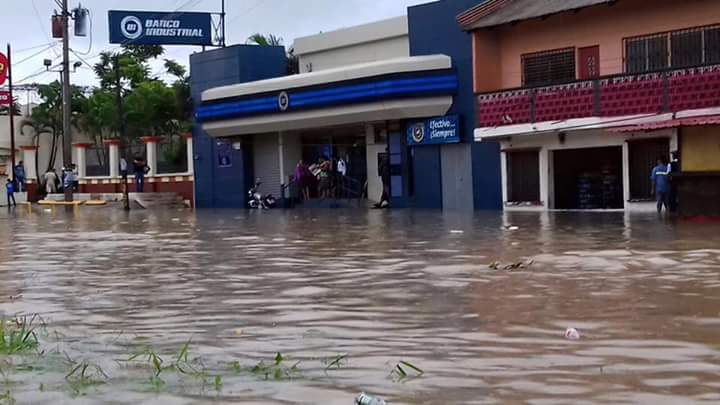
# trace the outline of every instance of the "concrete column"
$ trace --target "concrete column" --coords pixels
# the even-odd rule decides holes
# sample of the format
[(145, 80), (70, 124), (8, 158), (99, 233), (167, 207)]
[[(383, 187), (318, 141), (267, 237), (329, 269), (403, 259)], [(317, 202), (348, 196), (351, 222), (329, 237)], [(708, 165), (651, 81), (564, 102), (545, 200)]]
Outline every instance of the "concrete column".
[(194, 155), (193, 144), (192, 133), (188, 133), (183, 135), (186, 141), (187, 163), (188, 170), (186, 171), (190, 174), (194, 174)]
[(81, 179), (87, 177), (87, 159), (86, 157), (87, 153), (87, 149), (93, 145), (86, 143), (74, 143), (73, 147), (75, 151), (75, 162), (77, 169), (78, 178)]
[(110, 170), (109, 171), (109, 177), (114, 178), (119, 177), (119, 151), (120, 139), (107, 139), (103, 142), (108, 148)]
[(505, 206), (505, 203), (508, 202), (509, 195), (508, 194), (508, 181), (507, 158), (507, 154), (504, 150), (501, 153), (501, 178), (502, 200), (503, 206)]
[(162, 139), (163, 138), (157, 137), (152, 137), (150, 136), (141, 138), (146, 145), (146, 163), (151, 168), (147, 176), (155, 176), (157, 173), (157, 146)]
[(284, 151), (283, 132), (278, 132), (278, 148), (279, 170), (279, 174), (280, 186), (285, 185), (286, 182), (284, 174), (285, 170), (284, 165)]
[(549, 209), (549, 183), (550, 185), (549, 176), (550, 171), (549, 166), (549, 152), (547, 148), (542, 148), (539, 152), (539, 171), (540, 193), (540, 199), (542, 204), (545, 209)]
[(629, 209), (630, 191), (630, 181), (629, 158), (629, 145), (627, 141), (622, 144), (622, 165), (623, 187), (623, 204), (625, 209)]
[[(22, 159), (25, 171), (25, 176), (26, 182), (30, 180), (34, 181), (37, 180), (36, 161), (36, 151), (39, 147), (32, 145), (27, 146), (21, 146), (22, 154), (21, 161)], [(10, 178), (14, 176), (12, 168), (8, 173), (10, 174)], [(11, 166), (11, 162), (10, 164), (7, 166)]]

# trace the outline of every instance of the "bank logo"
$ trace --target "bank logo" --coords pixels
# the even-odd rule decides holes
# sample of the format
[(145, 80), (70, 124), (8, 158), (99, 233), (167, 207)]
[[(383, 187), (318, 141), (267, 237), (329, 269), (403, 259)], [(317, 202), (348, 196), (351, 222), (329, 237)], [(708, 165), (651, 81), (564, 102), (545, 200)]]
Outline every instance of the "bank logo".
[(415, 143), (422, 143), (425, 137), (425, 126), (423, 123), (419, 123), (414, 125), (412, 129), (412, 138)]
[(143, 33), (143, 28), (141, 20), (137, 17), (133, 16), (126, 16), (121, 20), (120, 27), (121, 32), (123, 36), (130, 40), (138, 39)]
[(278, 106), (281, 112), (282, 111), (286, 111), (289, 107), (289, 97), (287, 93), (283, 91), (279, 94), (278, 99)]

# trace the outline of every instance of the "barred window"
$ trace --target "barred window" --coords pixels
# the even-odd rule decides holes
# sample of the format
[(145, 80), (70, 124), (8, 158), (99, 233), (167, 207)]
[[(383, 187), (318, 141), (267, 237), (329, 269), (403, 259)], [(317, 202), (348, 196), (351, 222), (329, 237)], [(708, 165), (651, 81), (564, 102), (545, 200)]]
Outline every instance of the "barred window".
[(533, 86), (555, 84), (572, 81), (576, 79), (576, 60), (574, 47), (565, 49), (541, 52), (522, 55), (522, 62), (523, 82), (524, 86)]
[(694, 28), (625, 39), (625, 73), (640, 73), (671, 68), (681, 68), (697, 66), (714, 63), (720, 63), (720, 26)]

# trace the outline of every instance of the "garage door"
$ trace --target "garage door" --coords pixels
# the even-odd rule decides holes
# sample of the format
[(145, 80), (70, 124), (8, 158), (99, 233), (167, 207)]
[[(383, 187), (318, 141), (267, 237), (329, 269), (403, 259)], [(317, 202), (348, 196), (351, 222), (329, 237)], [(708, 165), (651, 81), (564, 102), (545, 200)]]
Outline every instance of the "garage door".
[(262, 134), (254, 136), (253, 143), (253, 153), (254, 173), (256, 178), (260, 178), (263, 184), (260, 190), (262, 194), (272, 194), (277, 197), (281, 196), (279, 159), (277, 134)]

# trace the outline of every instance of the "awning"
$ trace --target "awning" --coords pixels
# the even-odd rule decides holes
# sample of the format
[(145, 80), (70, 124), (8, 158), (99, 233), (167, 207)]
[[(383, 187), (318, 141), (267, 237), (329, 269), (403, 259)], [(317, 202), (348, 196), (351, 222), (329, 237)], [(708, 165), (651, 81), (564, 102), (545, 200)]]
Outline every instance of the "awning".
[(476, 128), (474, 132), (475, 141), (479, 142), (488, 139), (506, 138), (516, 136), (526, 136), (601, 129), (613, 133), (638, 132), (649, 131), (686, 126), (713, 125), (720, 124), (720, 107), (714, 107), (705, 109), (687, 110), (671, 113), (610, 117), (593, 117), (523, 124), (508, 125), (493, 127)]
[(712, 115), (710, 116), (694, 117), (690, 118), (674, 119), (659, 122), (647, 123), (643, 124), (626, 126), (612, 129), (611, 131), (624, 133), (625, 132), (646, 132), (659, 130), (663, 129), (685, 127), (711, 125), (720, 125), (720, 115)]

